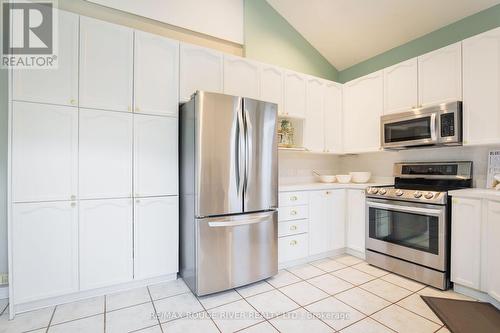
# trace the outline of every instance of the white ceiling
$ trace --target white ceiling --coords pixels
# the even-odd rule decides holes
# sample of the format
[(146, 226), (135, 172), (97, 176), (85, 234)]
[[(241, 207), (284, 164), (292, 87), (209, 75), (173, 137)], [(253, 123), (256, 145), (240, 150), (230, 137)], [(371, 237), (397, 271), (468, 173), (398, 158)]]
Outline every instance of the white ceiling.
[(305, 0), (266, 0), (274, 8), (338, 70), (342, 70), (367, 59), (475, 13), (499, 3), (500, 0)]

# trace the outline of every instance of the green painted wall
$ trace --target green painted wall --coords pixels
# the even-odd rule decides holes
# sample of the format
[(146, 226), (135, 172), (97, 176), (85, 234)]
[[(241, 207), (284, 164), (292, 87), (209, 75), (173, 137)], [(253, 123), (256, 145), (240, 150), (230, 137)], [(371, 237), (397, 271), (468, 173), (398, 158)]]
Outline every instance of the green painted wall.
[(500, 5), (497, 5), (470, 16), (423, 36), (364, 61), (344, 70), (339, 72), (338, 81), (343, 83), (353, 79), (373, 72), (395, 64), (456, 42), (480, 33), (500, 26)]
[(278, 13), (264, 0), (245, 0), (244, 7), (244, 32), (245, 36), (244, 45), (246, 57), (316, 76), (336, 81), (338, 77), (338, 71)]

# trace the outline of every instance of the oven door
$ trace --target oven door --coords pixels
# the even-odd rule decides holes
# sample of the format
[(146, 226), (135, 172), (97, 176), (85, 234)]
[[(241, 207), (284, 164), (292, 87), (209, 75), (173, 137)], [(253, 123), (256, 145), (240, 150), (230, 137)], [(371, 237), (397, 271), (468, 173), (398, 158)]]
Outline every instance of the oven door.
[(385, 116), (381, 118), (382, 147), (392, 149), (412, 146), (429, 145), (438, 144), (436, 119), (437, 115), (435, 112), (420, 114), (411, 112), (410, 115), (406, 114), (403, 116)]
[(367, 199), (366, 248), (375, 251), (441, 271), (446, 271), (447, 259), (446, 236), (447, 232), (446, 215), (446, 206), (442, 206), (377, 199)]

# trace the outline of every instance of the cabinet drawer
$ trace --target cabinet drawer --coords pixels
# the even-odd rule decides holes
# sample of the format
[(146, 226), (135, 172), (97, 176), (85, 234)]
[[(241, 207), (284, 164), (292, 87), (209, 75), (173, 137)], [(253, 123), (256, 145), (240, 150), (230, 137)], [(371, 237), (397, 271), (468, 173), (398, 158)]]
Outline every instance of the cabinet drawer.
[(307, 205), (308, 203), (308, 193), (306, 192), (283, 192), (279, 194), (279, 207), (291, 206), (302, 205)]
[(299, 259), (304, 258), (308, 256), (308, 233), (304, 234), (290, 236), (282, 237), (278, 238), (278, 259), (279, 263), (281, 263)]
[(283, 207), (279, 208), (278, 220), (281, 221), (297, 220), (304, 219), (308, 218), (308, 206), (292, 206), (290, 207)]
[(308, 231), (308, 222), (307, 218), (302, 220), (290, 221), (286, 221), (278, 223), (278, 237), (294, 235), (298, 234), (307, 233)]

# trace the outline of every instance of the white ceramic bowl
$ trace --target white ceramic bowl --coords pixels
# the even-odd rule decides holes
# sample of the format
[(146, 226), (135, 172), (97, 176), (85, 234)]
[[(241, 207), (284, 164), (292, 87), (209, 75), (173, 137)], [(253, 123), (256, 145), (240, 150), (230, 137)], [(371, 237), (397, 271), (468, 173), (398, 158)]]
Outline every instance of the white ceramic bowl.
[(371, 177), (371, 172), (351, 172), (349, 173), (352, 177), (352, 182), (357, 183), (367, 183)]
[(351, 180), (352, 176), (350, 175), (336, 175), (337, 181), (340, 183), (344, 183), (342, 184), (349, 183)]
[(318, 175), (320, 176), (316, 176), (319, 178), (320, 182), (327, 183), (334, 183), (336, 180), (336, 176), (334, 175)]

